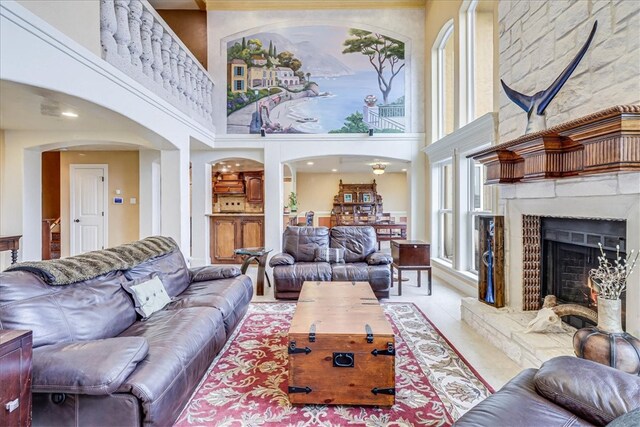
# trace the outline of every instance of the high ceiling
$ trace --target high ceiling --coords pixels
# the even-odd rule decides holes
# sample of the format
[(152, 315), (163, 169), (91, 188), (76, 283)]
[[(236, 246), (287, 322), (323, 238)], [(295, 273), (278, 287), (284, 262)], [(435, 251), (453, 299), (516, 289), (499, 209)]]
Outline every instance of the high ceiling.
[(149, 2), (156, 10), (163, 9), (191, 10), (201, 10), (206, 8), (204, 0), (149, 0)]

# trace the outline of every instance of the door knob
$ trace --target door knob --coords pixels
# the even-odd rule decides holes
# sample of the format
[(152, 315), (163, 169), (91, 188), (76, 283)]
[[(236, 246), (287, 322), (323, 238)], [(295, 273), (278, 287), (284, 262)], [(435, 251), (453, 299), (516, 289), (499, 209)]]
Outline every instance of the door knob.
[(81, 221), (79, 219), (75, 219), (74, 222), (78, 223)]

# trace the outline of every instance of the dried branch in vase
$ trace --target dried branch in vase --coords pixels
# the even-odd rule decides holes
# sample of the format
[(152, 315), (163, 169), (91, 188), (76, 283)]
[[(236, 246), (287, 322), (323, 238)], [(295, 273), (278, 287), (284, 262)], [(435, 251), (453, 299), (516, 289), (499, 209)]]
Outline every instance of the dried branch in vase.
[(626, 288), (627, 279), (632, 273), (638, 259), (638, 254), (633, 250), (623, 259), (620, 255), (620, 248), (616, 245), (616, 257), (613, 263), (607, 258), (601, 244), (599, 243), (601, 254), (598, 258), (599, 264), (598, 268), (590, 270), (589, 275), (591, 282), (599, 297), (605, 299), (614, 300), (619, 299)]

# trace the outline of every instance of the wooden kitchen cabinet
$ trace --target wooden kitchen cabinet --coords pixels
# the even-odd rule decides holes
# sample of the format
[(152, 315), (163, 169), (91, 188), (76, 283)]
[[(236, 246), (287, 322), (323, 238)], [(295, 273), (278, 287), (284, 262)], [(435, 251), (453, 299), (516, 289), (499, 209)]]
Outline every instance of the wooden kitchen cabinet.
[(264, 198), (263, 193), (263, 172), (245, 172), (244, 175), (245, 180), (246, 196), (246, 201), (249, 203), (263, 203)]
[(234, 249), (252, 247), (260, 247), (264, 246), (264, 216), (236, 215), (212, 215), (210, 227), (210, 245), (211, 261), (213, 264), (236, 263), (242, 263), (242, 257), (234, 255)]
[(31, 426), (31, 404), (32, 358), (32, 331), (0, 330), (0, 426)]

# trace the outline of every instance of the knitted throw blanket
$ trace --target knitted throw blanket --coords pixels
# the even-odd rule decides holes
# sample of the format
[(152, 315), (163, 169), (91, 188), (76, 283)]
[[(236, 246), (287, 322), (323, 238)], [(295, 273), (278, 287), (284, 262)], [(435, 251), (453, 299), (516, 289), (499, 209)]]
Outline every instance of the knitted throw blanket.
[(153, 236), (135, 242), (111, 248), (86, 253), (61, 259), (31, 262), (23, 262), (14, 264), (4, 271), (27, 271), (37, 275), (50, 285), (64, 285), (91, 279), (116, 270), (127, 270), (145, 261), (169, 253), (178, 247), (173, 238), (158, 236)]

